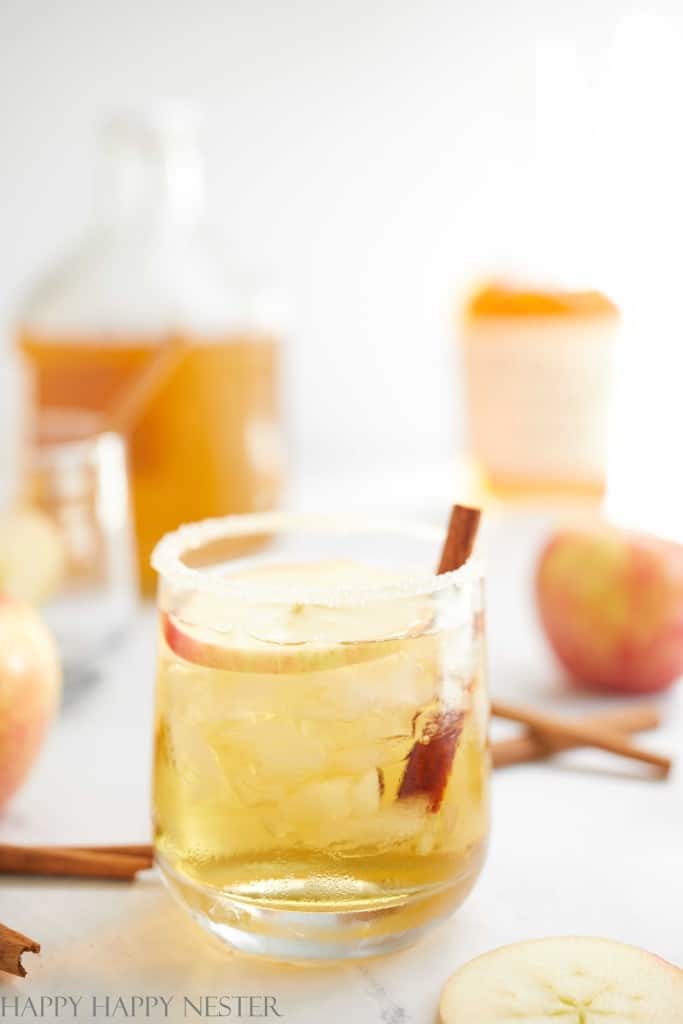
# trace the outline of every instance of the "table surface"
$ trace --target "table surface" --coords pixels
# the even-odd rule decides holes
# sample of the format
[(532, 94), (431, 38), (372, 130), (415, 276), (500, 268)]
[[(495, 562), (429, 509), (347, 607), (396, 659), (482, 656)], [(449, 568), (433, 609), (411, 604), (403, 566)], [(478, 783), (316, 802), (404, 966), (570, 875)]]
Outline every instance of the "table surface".
[[(5, 879), (0, 881), (0, 919), (43, 943), (40, 957), (25, 955), (28, 979), (0, 981), (0, 996), (31, 998), (61, 993), (80, 998), (78, 1019), (124, 1020), (122, 1008), (107, 1017), (101, 1000), (138, 995), (175, 996), (165, 1017), (162, 1005), (138, 1010), (135, 1019), (182, 1021), (200, 1017), (183, 1015), (183, 997), (230, 996), (274, 996), (282, 1020), (292, 1024), (348, 1021), (417, 1024), (435, 1021), (440, 990), (448, 976), (463, 962), (498, 945), (530, 938), (563, 934), (604, 936), (646, 947), (675, 962), (683, 963), (683, 814), (681, 771), (678, 767), (667, 782), (649, 780), (647, 769), (595, 751), (574, 751), (550, 762), (497, 771), (493, 782), (492, 839), (485, 869), (471, 896), (451, 920), (435, 928), (411, 950), (369, 961), (318, 967), (292, 967), (253, 960), (225, 950), (173, 904), (153, 872), (131, 884)], [(10, 842), (134, 842), (148, 835), (148, 792), (155, 632), (153, 608), (143, 608), (130, 636), (103, 666), (101, 679), (63, 711), (34, 775), (0, 820), (0, 840)], [(576, 714), (605, 706), (605, 701), (578, 695), (567, 686), (545, 647), (535, 622), (530, 580), (540, 536), (538, 523), (518, 517), (494, 522), (489, 535), (489, 661), (492, 692), (497, 696)], [(683, 693), (680, 689), (658, 699), (665, 725), (646, 739), (653, 749), (677, 754), (683, 738)], [(232, 1019), (249, 1014), (248, 1002), (232, 1000)], [(266, 1003), (255, 1001), (250, 1009), (255, 1020)], [(494, 723), (494, 738), (511, 727)], [(12, 1019), (14, 1003), (6, 1003), (5, 1019)], [(203, 1003), (206, 1018), (217, 1004)], [(101, 998), (94, 1014), (92, 995)], [(53, 1020), (48, 1009), (40, 1019)]]

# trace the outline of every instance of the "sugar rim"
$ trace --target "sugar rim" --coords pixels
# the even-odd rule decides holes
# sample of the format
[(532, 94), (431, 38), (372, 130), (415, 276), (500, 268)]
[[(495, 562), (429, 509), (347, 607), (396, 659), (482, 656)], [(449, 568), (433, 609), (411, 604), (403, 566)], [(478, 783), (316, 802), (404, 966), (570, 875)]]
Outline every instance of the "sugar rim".
[(353, 516), (310, 516), (276, 513), (260, 513), (213, 518), (182, 526), (160, 539), (152, 553), (150, 563), (160, 577), (173, 586), (187, 588), (221, 597), (258, 603), (277, 604), (305, 603), (335, 607), (430, 595), (483, 578), (483, 558), (478, 544), (469, 560), (459, 569), (438, 575), (434, 573), (412, 575), (400, 582), (373, 586), (272, 586), (255, 581), (249, 582), (229, 576), (215, 576), (202, 569), (191, 568), (182, 562), (183, 555), (220, 539), (252, 533), (301, 532), (334, 533), (338, 535), (361, 533), (391, 533), (434, 542), (434, 562), (438, 559), (439, 547), (445, 539), (446, 531), (440, 527), (401, 520), (369, 519)]

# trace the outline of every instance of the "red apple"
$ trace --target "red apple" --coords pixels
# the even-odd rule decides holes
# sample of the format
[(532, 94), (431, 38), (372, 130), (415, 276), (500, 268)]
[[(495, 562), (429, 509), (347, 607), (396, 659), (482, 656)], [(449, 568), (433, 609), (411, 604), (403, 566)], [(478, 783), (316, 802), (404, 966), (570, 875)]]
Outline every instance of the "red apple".
[(541, 554), (537, 577), (537, 596), (541, 619), (550, 642), (561, 662), (578, 682), (600, 690), (624, 693), (647, 693), (665, 689), (683, 673), (683, 546), (660, 539), (606, 527), (594, 530), (566, 530), (554, 536)]
[(22, 783), (34, 763), (58, 704), (61, 682), (61, 672), (56, 648), (50, 633), (37, 612), (28, 605), (9, 597), (0, 595), (0, 808), (4, 805)]

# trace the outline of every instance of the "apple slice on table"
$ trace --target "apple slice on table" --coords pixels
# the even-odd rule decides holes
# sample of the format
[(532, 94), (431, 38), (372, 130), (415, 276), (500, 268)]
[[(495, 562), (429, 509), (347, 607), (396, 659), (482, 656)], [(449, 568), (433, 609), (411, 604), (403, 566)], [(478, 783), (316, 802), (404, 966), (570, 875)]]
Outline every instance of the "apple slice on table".
[(459, 968), (445, 985), (440, 1005), (441, 1024), (517, 1024), (523, 1022), (539, 1024), (683, 1024), (683, 971), (652, 954), (635, 947), (604, 939), (569, 937), (529, 941), (503, 947), (480, 956)]
[[(432, 609), (428, 599), (417, 597), (378, 600), (347, 608), (331, 607), (320, 604), (266, 604), (232, 601), (196, 594), (176, 610), (161, 613), (161, 628), (168, 647), (183, 660), (206, 667), (239, 672), (286, 673), (329, 669), (377, 659), (399, 651), (404, 641), (425, 635), (432, 621)], [(402, 582), (401, 575), (350, 563), (317, 562), (309, 564), (273, 565), (230, 577), (237, 582), (259, 583), (266, 587), (301, 587), (302, 591), (312, 585), (346, 588), (380, 587)], [(431, 650), (433, 637), (424, 636)]]

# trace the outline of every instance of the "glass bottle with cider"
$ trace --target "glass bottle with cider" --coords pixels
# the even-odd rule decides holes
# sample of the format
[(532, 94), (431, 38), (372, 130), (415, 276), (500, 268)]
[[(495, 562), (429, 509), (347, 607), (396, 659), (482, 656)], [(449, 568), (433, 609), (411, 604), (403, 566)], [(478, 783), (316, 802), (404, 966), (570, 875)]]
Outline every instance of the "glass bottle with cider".
[[(180, 524), (203, 517), (271, 509), (277, 501), (281, 479), (280, 429), (278, 403), (278, 333), (272, 322), (272, 304), (264, 293), (231, 282), (209, 243), (205, 222), (202, 167), (190, 113), (174, 107), (111, 118), (102, 133), (97, 200), (92, 224), (77, 248), (35, 287), (20, 313), (18, 342), (29, 377), (33, 443), (38, 444), (54, 429), (80, 436), (98, 429), (135, 388), (135, 378), (148, 378), (143, 401), (128, 429), (133, 505), (142, 587), (148, 592), (154, 584), (148, 556), (159, 537)], [(160, 345), (168, 350), (170, 357), (159, 361)], [(149, 373), (156, 360), (161, 371)]]

